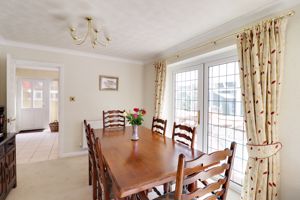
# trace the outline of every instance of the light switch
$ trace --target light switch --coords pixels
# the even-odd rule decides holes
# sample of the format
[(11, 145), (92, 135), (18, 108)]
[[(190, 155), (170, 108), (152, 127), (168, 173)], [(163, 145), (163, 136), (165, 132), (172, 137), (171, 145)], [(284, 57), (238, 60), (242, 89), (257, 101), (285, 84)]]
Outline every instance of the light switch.
[(75, 102), (75, 97), (74, 96), (70, 96), (69, 98), (70, 102)]

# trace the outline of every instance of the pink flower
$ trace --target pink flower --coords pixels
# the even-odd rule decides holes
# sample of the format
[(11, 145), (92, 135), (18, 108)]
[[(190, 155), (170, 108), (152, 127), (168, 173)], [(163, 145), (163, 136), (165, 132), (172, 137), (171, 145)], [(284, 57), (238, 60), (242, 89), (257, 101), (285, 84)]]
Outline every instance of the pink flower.
[(134, 110), (133, 108), (134, 112), (138, 112), (139, 110), (139, 108), (134, 108)]
[(139, 115), (135, 113), (134, 115), (133, 113), (133, 117), (136, 119), (138, 116)]

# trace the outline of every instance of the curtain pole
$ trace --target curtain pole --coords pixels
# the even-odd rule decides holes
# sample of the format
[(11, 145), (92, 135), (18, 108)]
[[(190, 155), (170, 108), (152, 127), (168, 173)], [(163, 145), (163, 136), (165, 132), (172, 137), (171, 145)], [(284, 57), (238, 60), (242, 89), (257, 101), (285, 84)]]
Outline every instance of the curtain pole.
[[(193, 52), (196, 50), (206, 46), (211, 45), (211, 44), (216, 45), (216, 43), (223, 40), (231, 37), (234, 36), (238, 35), (240, 33), (246, 31), (244, 30), (249, 30), (251, 29), (249, 26), (248, 28), (244, 28), (243, 31), (236, 32), (222, 37), (218, 38), (214, 40), (201, 45), (187, 50), (181, 53), (175, 54), (164, 59), (167, 60), (168, 60), (172, 58), (178, 58)], [(286, 14), (271, 18), (269, 18), (262, 21), (265, 21), (279, 19), (287, 17), (290, 17), (295, 15), (295, 12), (296, 11), (292, 10), (287, 13)]]

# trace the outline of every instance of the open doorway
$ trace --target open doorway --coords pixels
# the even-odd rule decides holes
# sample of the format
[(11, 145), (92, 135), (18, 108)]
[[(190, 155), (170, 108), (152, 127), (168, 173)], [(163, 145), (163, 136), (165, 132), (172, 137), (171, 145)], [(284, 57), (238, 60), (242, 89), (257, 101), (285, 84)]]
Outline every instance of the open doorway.
[(57, 159), (59, 156), (58, 146), (59, 130), (59, 75), (59, 68), (36, 67), (29, 67), (21, 65), (16, 65), (16, 129), (18, 133), (16, 137), (17, 153), (17, 163), (29, 163), (53, 159)]

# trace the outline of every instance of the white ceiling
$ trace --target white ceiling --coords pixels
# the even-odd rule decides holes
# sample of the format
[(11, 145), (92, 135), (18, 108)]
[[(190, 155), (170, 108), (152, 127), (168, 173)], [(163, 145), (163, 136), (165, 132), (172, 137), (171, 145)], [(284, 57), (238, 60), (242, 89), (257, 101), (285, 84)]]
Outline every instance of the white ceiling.
[[(69, 49), (98, 54), (141, 61), (146, 61), (178, 44), (205, 33), (221, 25), (243, 16), (261, 9), (270, 7), (275, 4), (290, 1), (287, 0), (186, 0), (88, 0), (18, 0), (2, 0), (0, 3), (0, 34), (4, 39), (26, 43)], [(86, 16), (93, 16), (99, 25), (104, 25), (112, 39), (111, 44), (107, 47), (97, 46), (94, 50), (89, 43), (82, 46), (78, 46), (74, 45), (69, 34), (69, 28), (70, 24), (79, 25), (79, 29), (85, 30), (85, 25), (83, 19)]]

